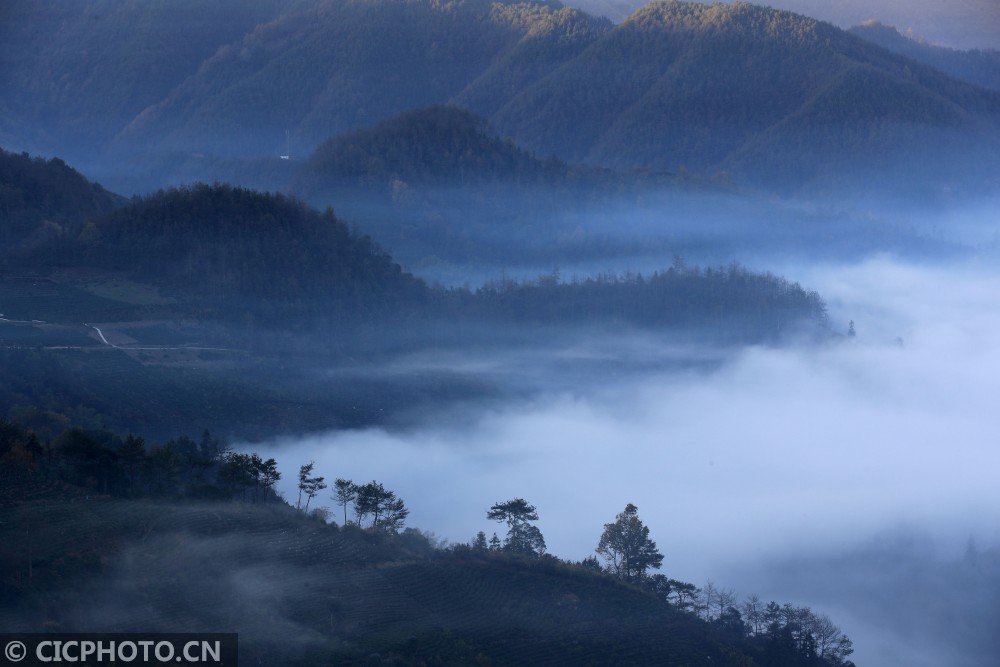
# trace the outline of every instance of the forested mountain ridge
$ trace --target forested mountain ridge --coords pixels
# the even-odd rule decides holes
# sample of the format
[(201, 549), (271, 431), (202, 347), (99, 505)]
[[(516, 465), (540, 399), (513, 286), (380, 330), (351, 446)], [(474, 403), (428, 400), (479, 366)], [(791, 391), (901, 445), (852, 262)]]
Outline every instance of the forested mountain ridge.
[[(175, 63), (169, 47), (144, 49), (141, 62), (120, 57), (152, 30), (160, 3), (133, 5), (95, 17), (101, 3), (57, 10), (10, 5), (6, 32), (17, 33), (0, 51), (6, 69), (0, 106), (12, 111), (0, 135), (48, 144), (46, 152), (101, 161), (113, 136), (117, 159), (144, 159), (150, 155), (185, 154), (215, 156), (305, 155), (330, 138), (374, 124), (411, 109), (450, 102), (486, 119), (499, 135), (536, 154), (609, 167), (667, 171), (727, 172), (739, 183), (784, 190), (852, 179), (924, 191), (984, 186), (984, 174), (1000, 162), (1000, 95), (956, 80), (917, 62), (889, 52), (831, 25), (795, 14), (742, 3), (706, 5), (668, 0), (646, 5), (618, 25), (554, 4), (506, 3), (471, 0), (443, 4), (422, 0), (308, 0), (279, 6), (260, 1), (251, 12), (216, 35), (206, 28), (221, 21), (215, 10), (194, 10), (197, 48)], [(57, 57), (36, 57), (83, 34), (104, 40), (74, 60), (56, 48)], [(136, 65), (161, 74), (130, 87)], [(117, 24), (129, 39), (103, 28), (90, 35), (87, 25)], [(167, 20), (163, 35), (181, 28)], [(90, 68), (89, 76), (78, 77), (77, 65)], [(153, 44), (169, 43), (159, 34)]]
[(38, 266), (93, 269), (120, 272), (170, 293), (206, 301), (237, 312), (256, 306), (307, 308), (316, 301), (326, 308), (335, 306), (358, 313), (378, 310), (391, 302), (396, 304), (419, 298), (425, 286), (392, 261), (390, 257), (369, 238), (352, 231), (328, 210), (324, 215), (294, 199), (222, 185), (195, 184), (191, 187), (161, 191), (78, 226), (34, 253), (32, 258)]
[[(622, 167), (638, 165), (661, 169), (731, 170), (737, 181), (767, 186), (800, 185), (816, 178), (837, 177), (847, 164), (863, 170), (909, 151), (921, 152), (917, 133), (929, 144), (946, 135), (979, 137), (991, 147), (984, 155), (995, 160), (1000, 113), (1000, 96), (951, 79), (932, 69), (888, 53), (830, 25), (798, 15), (743, 3), (706, 5), (666, 1), (647, 4), (553, 76), (519, 95), (491, 118), (496, 127), (531, 150), (550, 150), (564, 158)], [(557, 119), (574, 117), (574, 109), (588, 110), (580, 121), (559, 123)], [(935, 163), (946, 172), (955, 166), (939, 159)], [(984, 156), (971, 150), (969, 160)]]
[(896, 28), (877, 21), (869, 21), (861, 25), (851, 28), (849, 32), (894, 52), (921, 62), (962, 80), (996, 90), (1000, 90), (1000, 51), (989, 49), (976, 49), (964, 51), (935, 45), (909, 35), (902, 34)]
[(348, 133), (327, 141), (297, 167), (288, 189), (317, 207), (333, 206), (341, 214), (363, 226), (409, 265), (417, 269), (426, 257), (465, 262), (483, 258), (525, 256), (541, 237), (551, 238), (557, 232), (553, 217), (565, 217), (615, 193), (621, 179), (610, 173), (567, 165), (553, 157), (543, 160), (491, 132), (486, 120), (454, 106), (438, 106), (402, 113), (371, 128)]
[(60, 159), (56, 158), (48, 160), (23, 154), (17, 155), (0, 149), (0, 241), (5, 253), (17, 249), (24, 243), (36, 243), (57, 235), (65, 226), (82, 223), (87, 218), (109, 212), (124, 204), (124, 199), (91, 182)]
[[(102, 149), (118, 131), (149, 106), (163, 100), (223, 45), (241, 38), (259, 25), (309, 2), (262, 0), (224, 0), (208, 3), (192, 0), (122, 3), (115, 0), (89, 0), (71, 3), (9, 0), (0, 9), (0, 107), (9, 112), (0, 121), (0, 130), (25, 143), (17, 148), (78, 158)], [(9, 125), (20, 120), (21, 126), (12, 131)]]
[[(123, 128), (117, 143), (125, 149), (141, 144), (185, 150), (231, 154), (255, 154), (283, 146), (286, 129), (292, 129), (293, 147), (311, 147), (326, 139), (412, 109), (450, 100), (494, 66), (499, 55), (516, 51), (519, 43), (544, 33), (547, 44), (573, 32), (578, 21), (593, 21), (575, 10), (555, 9), (553, 5), (505, 3), (473, 0), (441, 4), (419, 0), (379, 0), (364, 2), (330, 0), (262, 25), (237, 42), (224, 46), (168, 97)], [(580, 19), (566, 22), (552, 20), (559, 13)], [(552, 48), (559, 58), (565, 48)], [(534, 69), (546, 62), (533, 60)]]
[(653, 275), (605, 276), (562, 282), (558, 276), (544, 276), (532, 282), (500, 281), (475, 290), (432, 288), (406, 271), (370, 238), (352, 230), (328, 209), (322, 214), (296, 199), (223, 185), (197, 184), (140, 197), (110, 212), (69, 226), (25, 255), (10, 255), (18, 268), (44, 275), (55, 271), (83, 275), (95, 272), (117, 275), (148, 287), (178, 303), (188, 303), (188, 316), (201, 317), (212, 314), (226, 319), (275, 314), (341, 319), (341, 325), (385, 318), (507, 323), (522, 321), (559, 326), (573, 323), (621, 321), (652, 328), (695, 329), (707, 326), (737, 340), (781, 337), (802, 320), (821, 331), (826, 327), (824, 302), (818, 295), (770, 274), (756, 274), (736, 265), (720, 270), (689, 267), (681, 263)]
[[(71, 424), (167, 433), (179, 419), (228, 434), (258, 438), (294, 430), (381, 424), (432, 400), (469, 400), (506, 390), (488, 380), (456, 371), (397, 377), (378, 370), (378, 362), (426, 350), (503, 349), (511, 345), (547, 346), (595, 336), (636, 334), (730, 345), (833, 336), (820, 295), (772, 274), (752, 272), (739, 266), (703, 269), (680, 262), (654, 273), (562, 278), (556, 273), (522, 281), (503, 279), (474, 288), (430, 287), (400, 267), (386, 251), (328, 211), (321, 213), (290, 197), (219, 185), (198, 184), (117, 203), (113, 210), (72, 220), (29, 248), (0, 247), (0, 375), (0, 415), (16, 414), (44, 431)], [(46, 164), (90, 185), (61, 162), (22, 158), (16, 164), (27, 171)]]

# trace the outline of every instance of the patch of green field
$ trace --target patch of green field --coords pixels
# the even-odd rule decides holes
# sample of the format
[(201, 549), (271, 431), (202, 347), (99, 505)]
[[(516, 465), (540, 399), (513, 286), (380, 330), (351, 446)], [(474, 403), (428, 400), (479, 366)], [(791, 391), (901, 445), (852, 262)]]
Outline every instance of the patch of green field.
[(6, 319), (76, 324), (88, 321), (109, 321), (134, 319), (137, 314), (137, 306), (131, 304), (102, 297), (69, 284), (31, 275), (15, 276), (0, 277), (0, 310)]
[(157, 289), (149, 285), (123, 279), (109, 279), (101, 281), (83, 283), (79, 285), (81, 289), (102, 298), (138, 306), (159, 306), (175, 304), (177, 299), (162, 296)]
[(23, 323), (0, 321), (0, 346), (15, 347), (87, 347), (94, 346), (94, 342), (82, 327), (76, 327), (53, 325), (40, 325)]

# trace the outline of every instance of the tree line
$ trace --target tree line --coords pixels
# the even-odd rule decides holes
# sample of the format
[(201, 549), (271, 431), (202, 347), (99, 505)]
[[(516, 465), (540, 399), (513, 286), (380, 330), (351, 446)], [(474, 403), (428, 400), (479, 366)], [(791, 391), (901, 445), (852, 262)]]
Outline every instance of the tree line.
[[(0, 420), (0, 470), (31, 475), (40, 483), (63, 482), (90, 493), (126, 499), (149, 498), (189, 498), (246, 503), (290, 503), (275, 489), (282, 476), (275, 458), (265, 459), (255, 452), (240, 452), (206, 431), (197, 442), (185, 435), (153, 446), (134, 434), (122, 437), (110, 432), (71, 428), (44, 444), (32, 431), (7, 420)], [(722, 637), (743, 643), (764, 664), (795, 666), (851, 667), (852, 641), (827, 617), (804, 607), (762, 601), (756, 594), (740, 601), (734, 590), (721, 588), (710, 582), (701, 588), (651, 571), (660, 569), (665, 559), (633, 503), (628, 503), (612, 522), (604, 524), (594, 554), (570, 566), (644, 590), (672, 608), (698, 618), (712, 626)], [(413, 529), (403, 529), (410, 512), (402, 498), (376, 480), (361, 484), (339, 477), (329, 486), (324, 476), (315, 474), (314, 461), (299, 467), (295, 509), (336, 529), (358, 529), (390, 540)], [(443, 553), (559, 563), (559, 559), (547, 552), (544, 536), (535, 523), (540, 518), (537, 507), (520, 497), (492, 504), (484, 518), (507, 526), (505, 538), (479, 531), (470, 543), (437, 548)], [(326, 507), (309, 507), (328, 487), (339, 509), (335, 518)], [(0, 505), (19, 501), (0, 494)]]
[[(677, 610), (696, 616), (714, 627), (725, 637), (746, 642), (752, 653), (767, 664), (854, 667), (849, 657), (853, 652), (853, 643), (826, 615), (814, 613), (810, 608), (772, 602), (765, 603), (755, 594), (740, 602), (734, 590), (718, 588), (711, 580), (702, 588), (649, 571), (661, 569), (664, 556), (650, 537), (650, 530), (638, 516), (638, 508), (629, 502), (613, 522), (605, 524), (595, 549), (596, 556), (586, 557), (579, 566), (646, 590)], [(541, 531), (531, 523), (538, 520), (537, 508), (521, 498), (495, 503), (487, 512), (486, 518), (508, 524), (507, 537), (501, 541), (496, 532), (489, 541), (481, 530), (467, 547), (472, 551), (482, 554), (504, 554), (535, 558), (545, 558), (545, 542)]]
[[(395, 534), (401, 530), (410, 512), (402, 498), (397, 497), (395, 492), (386, 489), (383, 484), (374, 480), (360, 485), (345, 478), (337, 478), (334, 483), (331, 497), (343, 510), (343, 526), (352, 524), (359, 527)], [(324, 476), (311, 476), (316, 465), (313, 461), (300, 467), (298, 477), (298, 497), (295, 507), (309, 514), (309, 504), (320, 492), (328, 487)], [(326, 522), (331, 518), (331, 513), (325, 507), (313, 508), (312, 515)], [(302, 503), (303, 495), (307, 501)], [(349, 510), (353, 521), (349, 517)]]

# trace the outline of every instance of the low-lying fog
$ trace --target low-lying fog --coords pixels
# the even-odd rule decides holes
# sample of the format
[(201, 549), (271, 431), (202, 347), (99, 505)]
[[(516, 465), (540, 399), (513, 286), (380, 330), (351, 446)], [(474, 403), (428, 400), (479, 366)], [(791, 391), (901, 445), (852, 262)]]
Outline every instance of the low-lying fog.
[[(897, 635), (892, 622), (858, 603), (865, 593), (818, 585), (817, 579), (857, 574), (871, 544), (921, 542), (920, 558), (960, 561), (970, 535), (984, 546), (1000, 544), (1000, 417), (1000, 270), (978, 264), (918, 266), (882, 257), (844, 266), (780, 267), (780, 272), (825, 296), (835, 327), (844, 333), (853, 319), (858, 336), (818, 347), (754, 348), (725, 353), (699, 350), (717, 363), (670, 371), (656, 362), (677, 355), (677, 347), (628, 343), (629, 372), (584, 374), (570, 388), (563, 382), (510, 404), (473, 407), (462, 413), (427, 414), (421, 427), (399, 432), (377, 430), (320, 434), (254, 448), (281, 463), (285, 497), (294, 498), (297, 466), (313, 459), (318, 474), (361, 482), (376, 479), (403, 498), (412, 511), (408, 523), (453, 542), (467, 542), (480, 530), (504, 536), (504, 527), (486, 520), (486, 510), (492, 503), (520, 496), (537, 505), (548, 550), (561, 558), (580, 559), (593, 553), (604, 524), (633, 502), (664, 555), (664, 574), (701, 585), (708, 579), (738, 592), (814, 606), (830, 614), (856, 642), (858, 665), (898, 665), (903, 645), (914, 652), (903, 660), (909, 665), (962, 664), (962, 648), (936, 646), (934, 654)], [(519, 369), (517, 358), (480, 359), (485, 368)], [(524, 373), (544, 373), (545, 363), (535, 352)], [(649, 371), (635, 368), (635, 354), (647, 355)], [(613, 355), (617, 344), (602, 341), (594, 348)], [(890, 588), (874, 568), (872, 586)], [(338, 515), (334, 500), (321, 501)]]

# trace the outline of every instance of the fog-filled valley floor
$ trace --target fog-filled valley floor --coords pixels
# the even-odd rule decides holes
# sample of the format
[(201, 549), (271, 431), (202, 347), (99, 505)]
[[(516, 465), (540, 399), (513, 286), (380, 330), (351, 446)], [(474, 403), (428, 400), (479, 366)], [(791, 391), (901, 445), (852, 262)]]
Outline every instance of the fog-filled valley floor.
[[(664, 555), (663, 572), (672, 579), (783, 601), (830, 614), (855, 643), (856, 664), (979, 665), (996, 653), (998, 552), (997, 431), (991, 400), (998, 392), (1000, 277), (991, 202), (960, 208), (900, 209), (896, 216), (791, 200), (749, 206), (735, 194), (666, 192), (661, 204), (596, 213), (587, 224), (625, 241), (661, 233), (661, 243), (636, 244), (644, 251), (566, 261), (558, 252), (539, 261), (428, 265), (414, 276), (333, 216), (290, 199), (221, 186), (194, 186), (110, 206), (112, 213), (95, 213), (79, 235), (37, 236), (9, 256), (4, 283), (4, 363), (16, 371), (4, 387), (11, 417), (67, 451), (67, 427), (139, 432), (157, 444), (178, 434), (230, 428), (236, 450), (276, 460), (285, 477), (276, 486), (290, 502), (298, 494), (293, 469), (311, 460), (326, 479), (378, 480), (407, 501), (408, 524), (435, 534), (417, 549), (423, 559), (435, 543), (469, 543), (479, 531), (492, 532), (484, 510), (504, 497), (523, 497), (537, 506), (548, 553), (577, 563), (594, 553), (602, 524), (634, 502)], [(234, 269), (233, 256), (259, 257), (255, 237), (218, 241), (214, 226), (255, 224), (251, 206), (320, 247), (351, 248), (345, 266), (364, 265), (362, 299), (333, 290), (292, 304), (285, 295), (313, 270), (260, 261), (251, 273)], [(282, 233), (262, 228), (289, 252), (319, 262)], [(205, 262), (200, 283), (170, 267)], [(103, 602), (108, 620), (121, 618), (112, 597)], [(208, 225), (180, 224), (189, 209)], [(338, 514), (328, 495), (312, 505)], [(149, 256), (141, 239), (163, 239)], [(183, 233), (198, 241), (171, 245), (168, 240)], [(135, 565), (111, 560), (128, 578)], [(99, 489), (99, 472), (84, 483)], [(265, 286), (255, 276), (279, 276)]]
[[(1000, 499), (995, 481), (998, 429), (993, 402), (1000, 389), (995, 371), (1000, 361), (1000, 277), (988, 261), (918, 265), (882, 256), (849, 265), (799, 266), (799, 275), (827, 295), (832, 319), (845, 330), (852, 320), (857, 335), (819, 346), (755, 347), (722, 353), (688, 346), (682, 357), (712, 359), (708, 365), (680, 370), (658, 370), (655, 363), (678, 355), (678, 349), (646, 339), (635, 351), (620, 343), (575, 351), (583, 358), (570, 386), (555, 379), (550, 389), (523, 399), (458, 411), (429, 412), (418, 427), (393, 430), (374, 429), (277, 440), (262, 450), (282, 460), (311, 461), (329, 477), (382, 480), (410, 501), (412, 521), (451, 541), (469, 541), (478, 530), (489, 530), (482, 509), (499, 498), (517, 494), (535, 503), (550, 552), (581, 559), (594, 550), (600, 531), (578, 517), (612, 517), (622, 503), (636, 503), (666, 557), (664, 568), (677, 578), (700, 583), (710, 580), (767, 598), (774, 595), (845, 614), (844, 630), (856, 640), (858, 664), (890, 665), (906, 654), (908, 664), (979, 664), (996, 650), (990, 627), (997, 619), (996, 600), (963, 599), (954, 587), (966, 585), (959, 567), (970, 538), (986, 552), (983, 558), (996, 568)], [(512, 352), (499, 358), (436, 359), (442, 366), (473, 365), (517, 383), (559, 367), (555, 354), (544, 360)], [(608, 373), (586, 363), (602, 355), (624, 353), (649, 365)], [(914, 630), (928, 619), (950, 614), (967, 620), (967, 632)], [(917, 610), (905, 601), (921, 586), (910, 574), (945, 590), (930, 605)]]

